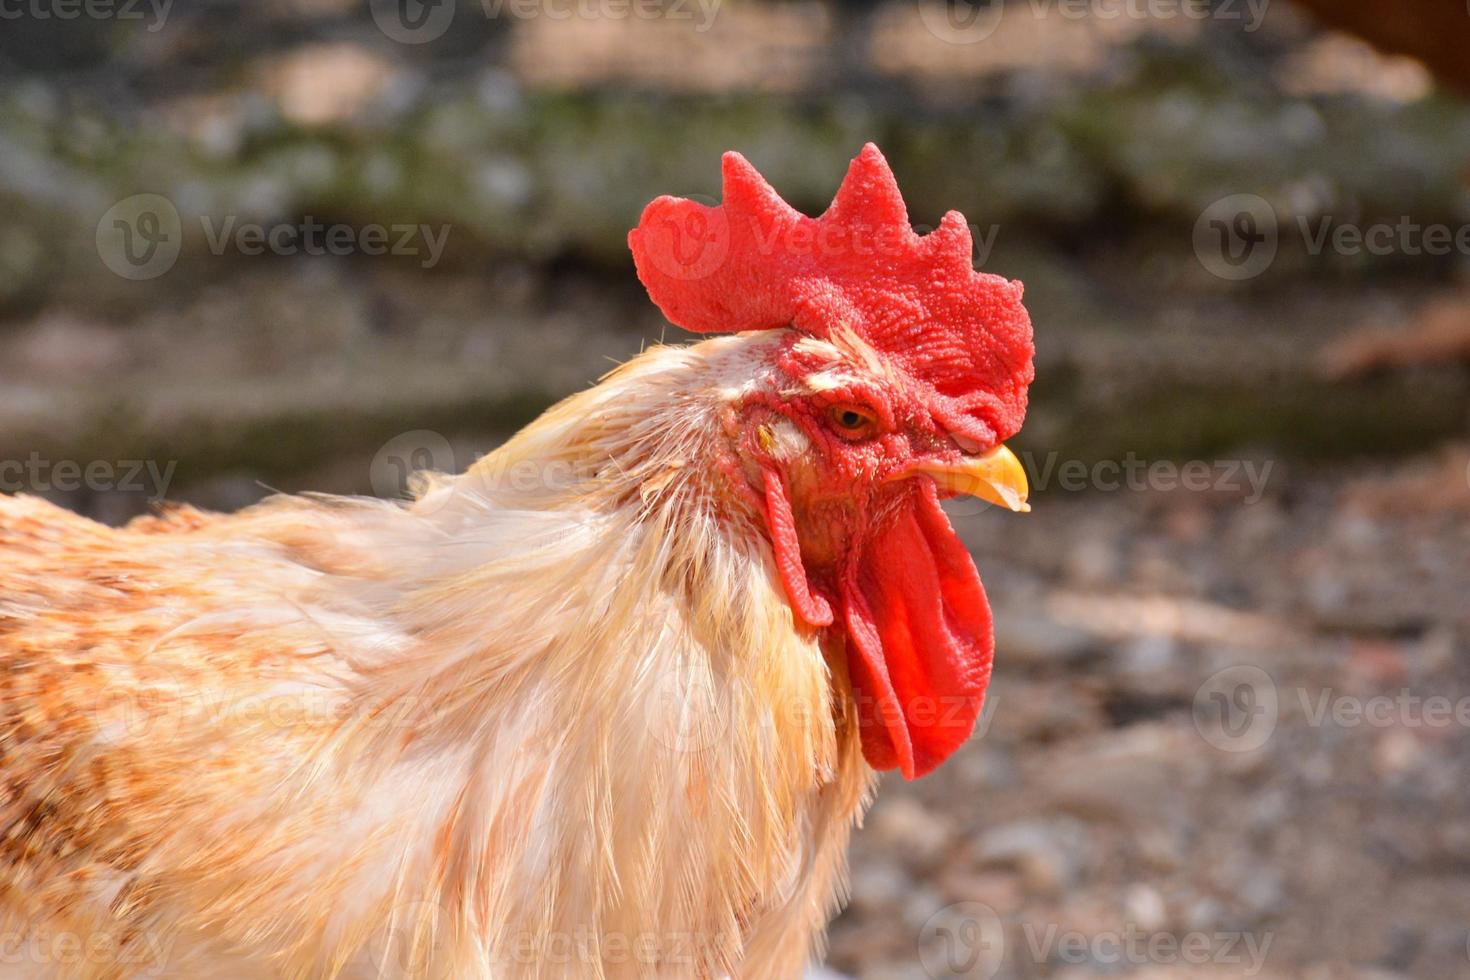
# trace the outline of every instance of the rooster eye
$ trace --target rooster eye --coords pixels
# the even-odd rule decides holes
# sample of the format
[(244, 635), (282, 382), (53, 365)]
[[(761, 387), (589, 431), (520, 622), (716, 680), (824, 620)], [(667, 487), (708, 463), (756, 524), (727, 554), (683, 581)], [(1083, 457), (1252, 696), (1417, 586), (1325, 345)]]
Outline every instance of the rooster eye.
[(868, 409), (852, 405), (836, 405), (829, 410), (829, 417), (839, 434), (848, 439), (865, 438), (872, 434), (876, 421), (876, 415)]

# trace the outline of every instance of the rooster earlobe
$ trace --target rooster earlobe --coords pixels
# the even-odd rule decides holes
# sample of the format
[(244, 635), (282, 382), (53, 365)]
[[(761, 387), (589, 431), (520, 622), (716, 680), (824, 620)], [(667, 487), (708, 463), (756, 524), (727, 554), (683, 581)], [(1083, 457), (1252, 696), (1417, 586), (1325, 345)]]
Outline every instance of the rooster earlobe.
[(822, 216), (821, 221), (856, 227), (898, 226), (909, 229), (907, 210), (894, 176), (882, 154), (873, 143), (868, 143), (851, 163), (849, 169), (830, 206)]

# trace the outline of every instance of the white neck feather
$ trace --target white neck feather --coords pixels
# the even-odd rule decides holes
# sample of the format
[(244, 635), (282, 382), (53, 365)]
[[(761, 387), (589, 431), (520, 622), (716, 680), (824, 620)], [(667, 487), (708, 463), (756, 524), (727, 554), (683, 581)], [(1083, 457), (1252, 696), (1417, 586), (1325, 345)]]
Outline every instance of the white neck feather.
[(458, 976), (787, 976), (797, 971), (836, 898), (848, 825), (860, 809), (871, 774), (862, 762), (840, 656), (826, 657), (816, 634), (796, 627), (754, 515), (730, 509), (701, 463), (717, 453), (724, 378), (751, 378), (751, 362), (770, 339), (751, 336), (648, 351), (590, 390), (568, 399), (465, 474), (428, 487), (409, 513), (428, 528), (428, 548), (406, 549), (398, 581), (386, 586), (405, 645), (368, 672), (374, 700), (410, 706), (409, 738), (400, 727), (377, 740), (368, 763), (406, 799), (393, 837), (416, 842), (411, 860), (391, 872), (416, 924), (397, 934), (447, 940), (434, 918), (461, 924), (443, 955)]

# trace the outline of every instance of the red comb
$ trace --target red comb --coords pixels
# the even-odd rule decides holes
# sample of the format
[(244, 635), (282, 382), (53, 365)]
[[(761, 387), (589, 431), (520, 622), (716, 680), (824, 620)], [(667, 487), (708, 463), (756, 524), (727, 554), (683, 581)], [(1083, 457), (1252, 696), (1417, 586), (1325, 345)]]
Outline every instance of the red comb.
[(1021, 300), (1022, 284), (973, 270), (971, 233), (962, 215), (951, 210), (930, 235), (915, 234), (893, 174), (877, 147), (869, 142), (852, 163), (830, 207), (815, 220), (790, 208), (742, 155), (731, 151), (723, 156), (723, 204), (713, 207), (668, 195), (650, 202), (629, 238), (638, 275), (669, 321), (694, 332), (732, 332), (789, 327), (822, 338), (842, 328), (852, 331), (932, 392), (929, 401), (935, 419), (949, 431), (988, 445), (1008, 438), (1021, 427), (1033, 373), (1031, 325)]

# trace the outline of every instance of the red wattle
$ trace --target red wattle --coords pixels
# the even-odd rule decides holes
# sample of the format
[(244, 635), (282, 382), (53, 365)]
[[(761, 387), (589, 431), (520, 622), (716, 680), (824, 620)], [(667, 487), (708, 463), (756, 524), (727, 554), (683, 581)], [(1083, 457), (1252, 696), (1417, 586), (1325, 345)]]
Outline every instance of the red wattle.
[(857, 700), (865, 758), (876, 769), (899, 768), (909, 780), (929, 773), (968, 739), (981, 710), (994, 656), (991, 612), (975, 566), (940, 507), (932, 484), (927, 484), (918, 499), (889, 526), (863, 542), (842, 580), (841, 593), (850, 642), (849, 667)]

